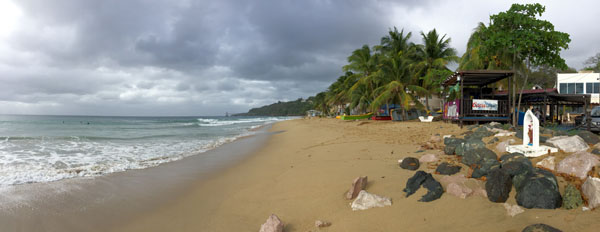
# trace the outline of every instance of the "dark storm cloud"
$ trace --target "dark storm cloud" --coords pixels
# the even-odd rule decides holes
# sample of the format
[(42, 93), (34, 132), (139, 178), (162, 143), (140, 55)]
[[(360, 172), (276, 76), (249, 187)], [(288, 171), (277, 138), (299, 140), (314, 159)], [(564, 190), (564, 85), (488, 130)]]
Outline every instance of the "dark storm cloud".
[[(323, 90), (342, 73), (341, 68), (352, 51), (364, 44), (375, 45), (393, 26), (413, 32), (413, 42), (420, 42), (419, 32), (435, 28), (453, 38), (452, 45), (462, 53), (471, 30), (480, 21), (486, 21), (489, 15), (508, 9), (510, 3), (499, 1), (482, 2), (462, 0), (454, 1), (417, 1), (307, 0), (303, 1), (283, 0), (254, 1), (126, 0), (83, 1), (79, 0), (12, 0), (22, 13), (13, 32), (3, 37), (0, 29), (0, 102), (3, 113), (122, 114), (221, 114), (226, 111), (235, 112), (281, 100), (291, 100), (312, 95)], [(570, 50), (563, 53), (569, 65), (581, 68), (580, 63), (599, 49), (594, 43), (598, 30), (582, 30), (563, 17), (569, 4), (547, 4), (548, 15), (557, 28), (571, 33), (573, 40)], [(594, 2), (585, 2), (585, 15), (591, 15)], [(456, 14), (465, 11), (466, 6), (471, 14)], [(585, 23), (577, 18), (577, 25)]]

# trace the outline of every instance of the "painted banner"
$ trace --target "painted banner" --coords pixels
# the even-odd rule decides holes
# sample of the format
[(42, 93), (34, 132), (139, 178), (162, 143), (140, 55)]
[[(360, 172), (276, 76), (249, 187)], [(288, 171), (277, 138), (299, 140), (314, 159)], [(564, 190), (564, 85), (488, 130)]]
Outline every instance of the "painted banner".
[(498, 100), (491, 100), (477, 99), (473, 99), (472, 108), (472, 110), (498, 111)]
[(458, 119), (459, 115), (459, 100), (453, 100), (455, 101), (446, 102), (444, 105), (444, 116), (443, 114), (444, 119)]

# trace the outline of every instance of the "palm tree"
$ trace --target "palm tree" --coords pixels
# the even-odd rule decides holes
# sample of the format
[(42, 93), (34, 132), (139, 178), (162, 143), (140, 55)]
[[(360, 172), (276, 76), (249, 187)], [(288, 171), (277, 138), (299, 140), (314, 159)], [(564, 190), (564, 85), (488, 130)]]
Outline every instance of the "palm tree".
[(450, 46), (451, 39), (443, 35), (441, 39), (435, 28), (426, 34), (421, 32), (423, 43), (423, 45), (417, 45), (417, 50), (418, 62), (415, 66), (415, 75), (419, 81), (419, 85), (424, 88), (423, 95), (425, 98), (426, 106), (427, 110), (431, 110), (429, 104), (429, 99), (432, 94), (440, 93), (440, 85), (444, 78), (445, 78), (451, 74), (451, 72), (447, 66), (449, 63), (458, 61), (458, 57), (456, 55), (456, 50)]

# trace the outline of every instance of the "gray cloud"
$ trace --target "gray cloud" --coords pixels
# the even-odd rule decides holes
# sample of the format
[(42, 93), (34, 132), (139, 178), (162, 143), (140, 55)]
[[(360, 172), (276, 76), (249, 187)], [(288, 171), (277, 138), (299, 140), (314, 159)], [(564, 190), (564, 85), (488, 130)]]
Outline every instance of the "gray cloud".
[[(291, 100), (312, 95), (323, 90), (342, 73), (341, 68), (350, 52), (364, 44), (376, 45), (388, 29), (395, 26), (413, 32), (413, 42), (420, 42), (419, 32), (435, 28), (451, 37), (453, 46), (461, 53), (472, 30), (479, 21), (487, 22), (489, 15), (509, 9), (510, 3), (466, 0), (450, 1), (409, 1), (311, 0), (303, 1), (281, 0), (250, 1), (138, 0), (125, 1), (117, 0), (96, 1), (56, 0), (46, 1), (20, 0), (11, 2), (22, 12), (8, 35), (0, 35), (0, 113), (156, 115), (210, 115), (245, 111), (250, 108), (282, 100)], [(585, 8), (577, 7), (573, 3), (543, 2), (547, 7), (546, 17), (560, 30), (570, 33), (573, 41), (563, 55), (569, 65), (580, 69), (585, 59), (600, 51), (600, 47), (594, 40), (600, 32), (594, 29), (594, 11), (598, 4), (592, 1), (579, 3)], [(577, 17), (562, 17), (580, 11)]]

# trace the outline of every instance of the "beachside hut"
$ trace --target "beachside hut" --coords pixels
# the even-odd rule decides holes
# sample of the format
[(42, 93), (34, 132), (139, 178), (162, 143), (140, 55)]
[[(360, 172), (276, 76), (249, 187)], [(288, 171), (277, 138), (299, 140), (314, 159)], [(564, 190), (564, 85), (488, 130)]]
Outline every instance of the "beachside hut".
[(508, 86), (511, 86), (511, 82), (513, 71), (499, 70), (474, 70), (472, 71), (458, 71), (443, 81), (442, 86), (457, 89), (458, 93), (457, 98), (444, 103), (443, 116), (444, 120), (457, 122), (462, 126), (464, 122), (479, 122), (484, 121), (488, 122), (495, 121), (504, 121), (508, 122), (511, 120), (510, 107), (511, 95), (499, 96), (495, 94), (498, 90), (493, 88), (493, 84), (508, 78)]

